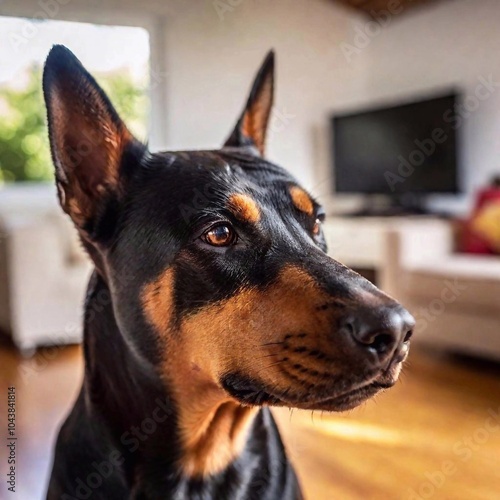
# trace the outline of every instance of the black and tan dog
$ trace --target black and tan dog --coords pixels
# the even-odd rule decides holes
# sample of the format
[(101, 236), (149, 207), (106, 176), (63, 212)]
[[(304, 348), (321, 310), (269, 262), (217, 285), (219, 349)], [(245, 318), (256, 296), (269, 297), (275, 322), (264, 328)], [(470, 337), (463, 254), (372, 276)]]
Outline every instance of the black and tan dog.
[(242, 115), (222, 150), (152, 153), (132, 136), (99, 86), (67, 48), (55, 46), (47, 59), (43, 81), (60, 204), (72, 219), (96, 267), (87, 293), (84, 324), (85, 379), (79, 398), (59, 433), (48, 499), (212, 499), (301, 499), (300, 489), (267, 406), (281, 406), (332, 411), (348, 410), (395, 383), (408, 350), (413, 319), (400, 305), (357, 274), (327, 256), (321, 224), (324, 216), (321, 207), (285, 170), (263, 159), (264, 144), (273, 98), (274, 59), (270, 53), (259, 72)]

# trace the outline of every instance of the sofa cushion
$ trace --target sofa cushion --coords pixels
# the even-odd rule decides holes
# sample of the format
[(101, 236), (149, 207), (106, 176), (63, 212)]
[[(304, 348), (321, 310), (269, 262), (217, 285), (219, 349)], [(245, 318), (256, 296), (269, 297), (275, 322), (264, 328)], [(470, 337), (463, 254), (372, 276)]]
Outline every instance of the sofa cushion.
[(458, 308), (463, 311), (483, 312), (496, 314), (500, 319), (500, 257), (486, 256), (452, 255), (445, 259), (421, 263), (410, 268), (403, 285), (407, 294), (428, 301), (430, 308), (432, 301), (436, 312), (441, 308)]

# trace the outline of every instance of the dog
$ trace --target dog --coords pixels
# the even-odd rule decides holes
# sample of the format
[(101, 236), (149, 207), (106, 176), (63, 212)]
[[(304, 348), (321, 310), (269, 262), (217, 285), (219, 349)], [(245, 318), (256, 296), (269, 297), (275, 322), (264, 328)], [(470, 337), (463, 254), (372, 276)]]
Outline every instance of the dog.
[(259, 70), (245, 107), (221, 150), (152, 153), (131, 134), (100, 87), (75, 56), (63, 46), (53, 46), (46, 61), (43, 79), (50, 143), (60, 204), (73, 222), (95, 268), (88, 287), (84, 313), (85, 376), (80, 395), (59, 432), (47, 499), (302, 499), (299, 482), (286, 453), (269, 406), (279, 406), (328, 411), (345, 411), (395, 384), (408, 351), (415, 320), (401, 305), (361, 276), (328, 256), (322, 225), (325, 214), (318, 202), (284, 169), (264, 159), (266, 132), (273, 102), (274, 54), (270, 52)]

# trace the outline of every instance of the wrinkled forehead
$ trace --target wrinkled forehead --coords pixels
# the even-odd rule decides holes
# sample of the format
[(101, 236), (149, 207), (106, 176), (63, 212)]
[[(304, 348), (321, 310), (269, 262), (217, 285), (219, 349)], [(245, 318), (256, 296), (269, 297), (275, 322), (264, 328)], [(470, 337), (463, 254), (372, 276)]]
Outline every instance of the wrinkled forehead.
[(218, 151), (209, 151), (162, 153), (152, 156), (148, 161), (146, 173), (149, 177), (148, 183), (153, 190), (157, 201), (154, 205), (175, 220), (179, 218), (186, 222), (192, 222), (199, 218), (216, 210), (229, 210), (238, 219), (256, 223), (262, 216), (262, 211), (275, 210), (282, 211), (288, 209), (293, 205), (299, 210), (309, 215), (313, 213), (315, 203), (307, 193), (300, 187), (295, 179), (282, 168), (254, 155), (225, 149)]
[[(162, 153), (153, 155), (144, 161), (125, 206), (124, 215), (117, 238), (107, 258), (111, 267), (117, 270), (118, 276), (123, 268), (131, 276), (141, 276), (143, 280), (151, 280), (173, 262), (179, 251), (209, 224), (220, 217), (231, 218), (252, 238), (266, 238), (272, 234), (277, 245), (284, 241), (291, 243), (288, 231), (293, 228), (293, 233), (299, 242), (301, 232), (296, 217), (301, 213), (308, 217), (314, 207), (312, 199), (283, 168), (248, 155), (221, 152)], [(135, 259), (130, 256), (140, 255), (147, 258)]]

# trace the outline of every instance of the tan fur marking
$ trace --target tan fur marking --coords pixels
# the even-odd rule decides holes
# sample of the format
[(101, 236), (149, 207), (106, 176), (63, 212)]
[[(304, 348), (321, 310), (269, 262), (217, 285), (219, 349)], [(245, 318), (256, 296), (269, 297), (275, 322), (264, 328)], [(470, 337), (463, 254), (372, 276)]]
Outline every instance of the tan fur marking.
[(165, 356), (164, 367), (164, 379), (171, 384), (178, 405), (180, 429), (184, 452), (181, 465), (182, 470), (191, 477), (214, 474), (222, 470), (238, 456), (244, 446), (246, 435), (257, 409), (242, 406), (227, 395), (199, 366), (198, 352), (189, 352), (193, 348), (186, 338), (188, 331), (172, 331), (171, 322), (173, 312), (172, 297), (174, 278), (172, 269), (168, 269), (159, 279), (143, 288), (142, 300), (147, 319), (153, 324), (161, 335), (160, 340), (164, 345)]
[(254, 142), (262, 155), (264, 153), (264, 149), (267, 129), (273, 97), (273, 81), (270, 75), (264, 83), (257, 99), (244, 113), (241, 125), (241, 131), (244, 136), (250, 137)]
[(155, 326), (158, 331), (162, 333), (162, 339), (170, 333), (170, 323), (173, 313), (173, 296), (174, 274), (172, 268), (168, 268), (157, 280), (147, 285), (144, 289), (142, 295), (142, 302), (146, 316), (149, 322)]
[(243, 221), (255, 224), (259, 221), (261, 216), (259, 208), (257, 204), (250, 196), (243, 194), (233, 194), (228, 201), (228, 207), (233, 213), (237, 218)]
[(193, 415), (185, 411), (181, 412), (183, 427), (182, 433), (185, 453), (182, 459), (182, 468), (185, 474), (191, 477), (205, 477), (224, 470), (241, 452), (245, 444), (248, 430), (258, 409), (251, 407), (245, 407), (230, 399), (222, 403), (218, 402), (208, 414), (201, 416), (197, 422)]
[(290, 189), (290, 193), (294, 206), (299, 210), (305, 213), (310, 216), (312, 216), (314, 212), (314, 206), (312, 201), (309, 195), (305, 191), (300, 188), (296, 186), (292, 186)]
[(273, 358), (262, 347), (265, 343), (281, 341), (286, 333), (306, 331), (317, 334), (311, 336), (311, 349), (320, 345), (326, 352), (331, 346), (324, 332), (329, 331), (331, 316), (314, 314), (314, 307), (325, 300), (325, 294), (305, 271), (291, 265), (282, 271), (278, 280), (266, 290), (245, 289), (226, 301), (209, 306), (192, 315), (187, 316), (174, 332), (171, 327), (173, 272), (169, 269), (159, 279), (145, 287), (142, 297), (147, 320), (155, 327), (164, 346), (163, 376), (173, 389), (179, 412), (179, 422), (184, 453), (179, 467), (190, 476), (205, 476), (219, 472), (229, 465), (241, 452), (256, 409), (243, 406), (228, 395), (217, 382), (224, 373), (238, 370), (273, 387), (290, 388), (290, 379), (285, 377), (278, 366), (273, 366)]
[[(63, 208), (80, 228), (94, 215), (96, 197), (102, 196), (109, 190), (119, 191), (119, 167), (123, 150), (134, 139), (124, 124), (115, 124), (105, 108), (105, 104), (97, 91), (89, 85), (82, 89), (67, 88), (59, 84), (51, 98), (52, 137), (59, 155), (59, 160), (63, 166), (66, 182), (59, 187), (65, 192), (61, 200)], [(85, 95), (84, 90), (90, 93)], [(92, 113), (87, 109), (92, 108)]]

